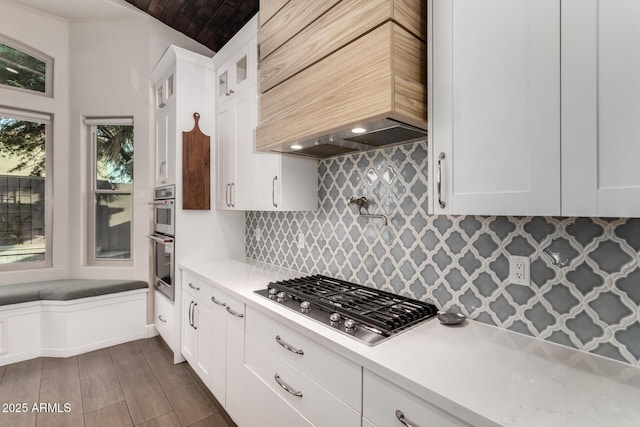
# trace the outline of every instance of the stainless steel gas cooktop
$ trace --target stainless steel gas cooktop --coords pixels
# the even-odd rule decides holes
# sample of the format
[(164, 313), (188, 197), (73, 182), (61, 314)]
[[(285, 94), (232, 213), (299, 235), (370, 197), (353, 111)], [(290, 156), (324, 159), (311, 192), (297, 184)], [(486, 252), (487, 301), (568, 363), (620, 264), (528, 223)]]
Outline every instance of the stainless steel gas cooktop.
[(269, 283), (267, 288), (255, 292), (277, 303), (300, 313), (371, 346), (375, 345), (436, 315), (438, 309), (432, 304), (340, 280), (320, 275), (314, 275), (294, 279)]

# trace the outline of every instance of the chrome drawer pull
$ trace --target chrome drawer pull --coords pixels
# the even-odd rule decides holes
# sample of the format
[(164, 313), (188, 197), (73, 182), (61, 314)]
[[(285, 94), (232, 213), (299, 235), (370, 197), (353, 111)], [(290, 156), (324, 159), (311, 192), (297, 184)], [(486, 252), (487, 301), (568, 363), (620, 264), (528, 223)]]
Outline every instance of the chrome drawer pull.
[(230, 308), (230, 306), (226, 306), (226, 310), (232, 315), (236, 317), (243, 318), (245, 314), (239, 313)]
[(200, 289), (200, 287), (197, 287), (195, 286), (191, 283), (189, 283), (188, 286), (193, 289), (197, 291), (201, 290)]
[(297, 397), (301, 397), (303, 396), (302, 392), (293, 390), (290, 386), (280, 379), (280, 378), (279, 374), (275, 373), (274, 378), (278, 384), (279, 386), (292, 395), (296, 396)]
[(162, 315), (158, 315), (158, 319), (162, 322), (165, 323), (168, 321), (164, 319), (163, 319)]
[(211, 301), (218, 305), (223, 307), (227, 305), (223, 302), (218, 301), (213, 295), (211, 298)]
[(403, 412), (399, 410), (397, 410), (396, 409), (395, 414), (397, 418), (404, 426), (409, 427), (416, 427), (416, 425), (411, 423), (410, 421), (406, 419)]
[(278, 334), (275, 338), (276, 342), (281, 346), (287, 350), (291, 352), (296, 354), (303, 355), (304, 351), (300, 349), (297, 349), (284, 342)]

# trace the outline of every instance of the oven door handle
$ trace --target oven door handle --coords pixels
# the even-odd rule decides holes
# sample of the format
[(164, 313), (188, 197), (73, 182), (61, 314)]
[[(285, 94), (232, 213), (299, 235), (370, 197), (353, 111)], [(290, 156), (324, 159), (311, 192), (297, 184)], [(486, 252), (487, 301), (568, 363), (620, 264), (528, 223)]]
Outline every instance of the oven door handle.
[(152, 205), (173, 205), (175, 204), (174, 200), (159, 200), (157, 201), (150, 202), (147, 204)]
[(161, 237), (156, 235), (148, 235), (147, 237), (153, 241), (164, 244), (169, 245), (173, 245), (174, 241), (174, 239), (170, 237), (164, 236)]

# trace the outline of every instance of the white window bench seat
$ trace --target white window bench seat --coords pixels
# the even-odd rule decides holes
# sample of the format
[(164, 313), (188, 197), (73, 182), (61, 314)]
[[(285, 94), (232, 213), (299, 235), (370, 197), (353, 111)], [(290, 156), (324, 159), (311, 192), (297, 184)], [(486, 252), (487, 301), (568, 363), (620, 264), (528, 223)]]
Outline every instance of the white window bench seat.
[(107, 280), (70, 279), (0, 286), (0, 366), (38, 357), (67, 357), (146, 337), (146, 320), (148, 283), (144, 281), (128, 280)]

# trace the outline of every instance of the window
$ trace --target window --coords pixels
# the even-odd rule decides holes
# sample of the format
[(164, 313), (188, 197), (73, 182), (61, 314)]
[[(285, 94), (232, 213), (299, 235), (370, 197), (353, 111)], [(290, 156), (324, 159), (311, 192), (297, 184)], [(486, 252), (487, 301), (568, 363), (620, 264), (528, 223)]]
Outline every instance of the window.
[(51, 157), (51, 120), (49, 116), (0, 108), (0, 271), (51, 266), (51, 226), (52, 222), (50, 169)]
[(9, 87), (43, 94), (52, 97), (52, 91), (53, 59), (42, 53), (23, 44), (4, 36), (0, 36), (0, 84)]
[(114, 265), (132, 260), (132, 227), (134, 171), (133, 166), (134, 154), (133, 119), (119, 119), (84, 119), (89, 128), (90, 143), (90, 186), (91, 194), (89, 200), (89, 233), (88, 264), (102, 264), (109, 261)]

